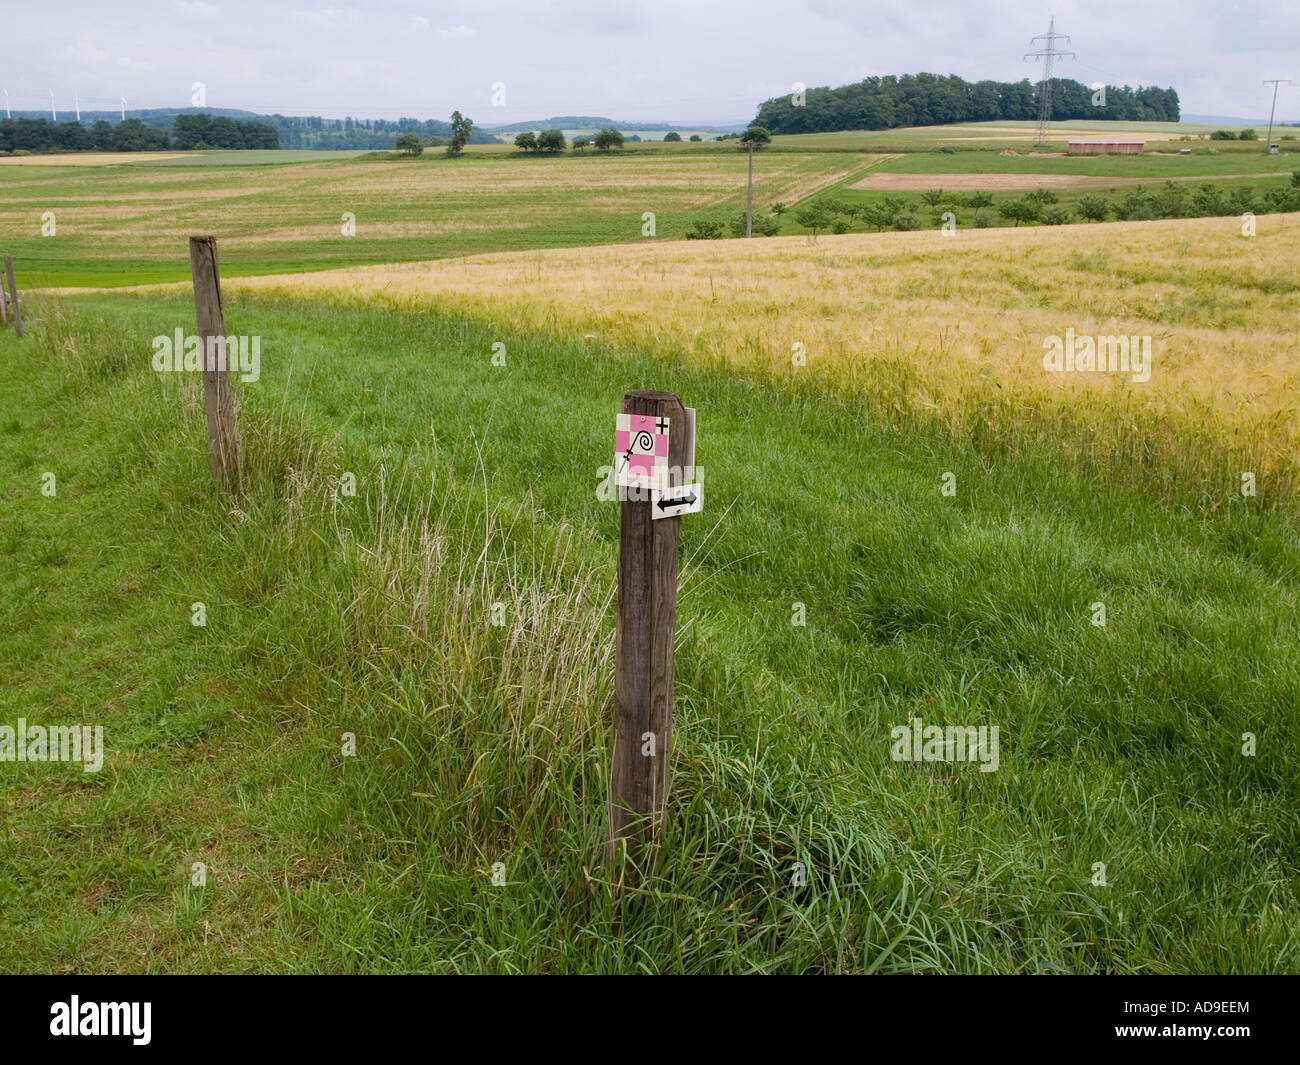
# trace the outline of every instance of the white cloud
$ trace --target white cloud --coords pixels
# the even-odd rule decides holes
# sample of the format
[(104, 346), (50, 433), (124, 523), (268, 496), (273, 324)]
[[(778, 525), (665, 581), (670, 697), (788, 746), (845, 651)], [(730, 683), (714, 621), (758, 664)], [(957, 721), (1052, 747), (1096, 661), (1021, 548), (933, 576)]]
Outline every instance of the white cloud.
[(214, 5), (206, 3), (202, 0), (175, 0), (175, 6), (182, 14), (192, 17), (212, 17), (220, 14), (220, 9)]
[(289, 14), (296, 20), (307, 24), (328, 28), (341, 28), (356, 25), (360, 20), (360, 9), (353, 7), (345, 9), (332, 6), (320, 9), (295, 9)]
[(73, 62), (79, 64), (101, 64), (109, 60), (109, 55), (106, 51), (87, 41), (79, 41), (68, 45), (64, 50), (64, 55)]

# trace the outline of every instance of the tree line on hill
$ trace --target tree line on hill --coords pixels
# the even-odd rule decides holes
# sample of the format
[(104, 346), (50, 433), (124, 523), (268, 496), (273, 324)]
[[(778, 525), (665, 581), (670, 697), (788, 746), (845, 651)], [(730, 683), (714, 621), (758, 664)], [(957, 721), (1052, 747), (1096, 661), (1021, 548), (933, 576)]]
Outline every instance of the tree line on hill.
[[(281, 146), (287, 149), (346, 149), (391, 150), (396, 135), (415, 134), (425, 144), (450, 141), (456, 134), (450, 121), (422, 120), (404, 117), (394, 121), (379, 119), (327, 119), (316, 116), (287, 116), (273, 114), (260, 118), (278, 132)], [(496, 137), (475, 127), (470, 133), (468, 144), (498, 143)]]
[(88, 125), (76, 121), (56, 123), (46, 119), (0, 119), (0, 151), (7, 153), (22, 152), (36, 154), (90, 151), (115, 152), (134, 152), (205, 148), (230, 149), (280, 148), (276, 131), (266, 124), (200, 114), (176, 116), (173, 131), (147, 125), (135, 117), (114, 124), (102, 119)]
[[(867, 129), (872, 130), (971, 122), (1035, 120), (1038, 116), (1038, 90), (1027, 78), (1015, 83), (986, 80), (971, 83), (956, 75), (925, 74), (871, 77), (839, 88), (820, 87), (805, 90), (802, 99), (794, 93), (767, 100), (761, 104), (754, 122), (776, 133), (787, 134)], [(1050, 116), (1055, 120), (1179, 121), (1180, 103), (1174, 88), (1107, 86), (1103, 94), (1071, 79), (1053, 79)]]

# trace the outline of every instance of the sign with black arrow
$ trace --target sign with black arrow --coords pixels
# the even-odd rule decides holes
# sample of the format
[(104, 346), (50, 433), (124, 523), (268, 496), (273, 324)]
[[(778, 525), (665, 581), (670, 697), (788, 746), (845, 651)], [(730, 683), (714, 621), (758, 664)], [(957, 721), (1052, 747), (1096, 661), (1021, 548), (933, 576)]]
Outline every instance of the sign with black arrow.
[(664, 490), (651, 489), (651, 503), (652, 517), (656, 519), (681, 516), (685, 514), (696, 513), (702, 511), (702, 495), (700, 483), (672, 487)]

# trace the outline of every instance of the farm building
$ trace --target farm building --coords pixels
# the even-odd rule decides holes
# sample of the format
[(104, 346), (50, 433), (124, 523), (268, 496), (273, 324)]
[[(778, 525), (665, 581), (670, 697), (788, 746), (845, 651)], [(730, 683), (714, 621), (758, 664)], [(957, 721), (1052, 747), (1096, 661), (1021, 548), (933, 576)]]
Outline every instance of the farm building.
[(1068, 154), (1073, 155), (1132, 154), (1141, 154), (1144, 149), (1145, 141), (1097, 139), (1088, 140), (1069, 140), (1068, 145)]

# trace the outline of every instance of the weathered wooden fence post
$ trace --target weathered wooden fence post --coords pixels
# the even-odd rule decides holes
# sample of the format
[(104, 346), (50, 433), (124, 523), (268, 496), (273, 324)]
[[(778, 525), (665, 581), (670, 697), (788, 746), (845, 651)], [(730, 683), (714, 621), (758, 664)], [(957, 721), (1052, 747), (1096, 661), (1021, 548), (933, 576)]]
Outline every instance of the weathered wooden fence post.
[(203, 369), (202, 376), (212, 472), (219, 484), (227, 485), (238, 477), (241, 459), (240, 446), (235, 424), (225, 339), (225, 329), (215, 236), (196, 236), (189, 239), (198, 334), (202, 344)]
[(6, 254), (4, 258), (4, 266), (9, 292), (10, 302), (15, 328), (15, 333), (18, 338), (23, 336), (21, 312), (15, 282), (12, 264), (10, 255)]
[[(680, 517), (653, 519), (650, 492), (642, 490), (635, 498), (621, 501), (617, 602), (614, 736), (611, 760), (607, 860), (614, 863), (625, 845), (627, 855), (635, 860), (659, 833), (668, 797), (672, 730), (674, 633), (676, 614)], [(680, 470), (685, 466), (689, 444), (685, 411), (676, 394), (646, 389), (625, 394), (622, 413), (669, 420), (668, 467)]]

